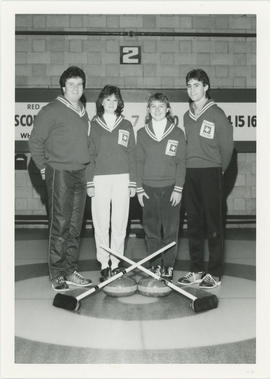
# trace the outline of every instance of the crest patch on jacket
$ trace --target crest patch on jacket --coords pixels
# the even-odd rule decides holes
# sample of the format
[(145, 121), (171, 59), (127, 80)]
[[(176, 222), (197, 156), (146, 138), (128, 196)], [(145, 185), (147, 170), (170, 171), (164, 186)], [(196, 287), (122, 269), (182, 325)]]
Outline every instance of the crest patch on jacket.
[(176, 140), (171, 140), (169, 139), (167, 143), (165, 154), (171, 156), (175, 156), (176, 154), (178, 143), (178, 141)]
[(129, 138), (129, 132), (125, 130), (120, 129), (119, 131), (118, 138), (118, 144), (119, 144), (126, 147), (128, 146)]
[(200, 130), (200, 136), (210, 139), (212, 139), (214, 138), (215, 130), (215, 124), (212, 122), (205, 120), (202, 123)]

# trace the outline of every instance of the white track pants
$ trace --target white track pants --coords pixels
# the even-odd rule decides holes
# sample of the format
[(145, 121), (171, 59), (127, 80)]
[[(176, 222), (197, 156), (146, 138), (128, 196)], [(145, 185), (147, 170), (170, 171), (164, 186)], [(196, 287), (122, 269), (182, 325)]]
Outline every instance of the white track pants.
[[(117, 174), (115, 175), (98, 175), (94, 177), (95, 195), (92, 199), (92, 215), (95, 232), (95, 238), (97, 253), (97, 259), (101, 264), (101, 269), (107, 268), (108, 264), (109, 254), (104, 251), (100, 246), (102, 244), (111, 248), (120, 254), (124, 255), (124, 245), (129, 212), (129, 203), (130, 199), (129, 194), (129, 174)], [(118, 266), (119, 260), (111, 255), (112, 269), (116, 268)], [(109, 236), (110, 220), (111, 222), (111, 242), (109, 245)]]

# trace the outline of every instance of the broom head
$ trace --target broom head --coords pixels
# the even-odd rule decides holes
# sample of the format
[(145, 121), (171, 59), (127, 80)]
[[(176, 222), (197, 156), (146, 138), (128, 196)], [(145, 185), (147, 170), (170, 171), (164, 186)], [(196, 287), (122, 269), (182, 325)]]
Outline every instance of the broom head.
[(62, 294), (58, 293), (54, 298), (53, 303), (54, 306), (60, 308), (62, 308), (68, 310), (72, 310), (76, 311), (78, 310), (80, 306), (80, 302), (78, 301), (76, 297), (64, 294)]

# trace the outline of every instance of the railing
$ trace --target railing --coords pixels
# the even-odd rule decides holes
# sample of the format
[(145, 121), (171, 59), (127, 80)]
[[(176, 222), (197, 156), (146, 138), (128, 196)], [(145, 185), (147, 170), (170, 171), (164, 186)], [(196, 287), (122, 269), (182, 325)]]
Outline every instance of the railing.
[[(46, 215), (15, 215), (15, 226), (16, 228), (28, 226), (32, 226), (34, 228), (38, 226), (47, 227), (48, 225), (48, 219)], [(256, 215), (228, 215), (226, 218), (226, 227), (228, 228), (232, 226), (236, 227), (238, 226), (240, 227), (247, 226), (256, 228)], [(130, 224), (130, 228), (135, 231), (136, 229), (141, 230), (142, 228), (141, 221), (137, 219), (131, 219)], [(92, 219), (86, 218), (84, 221), (84, 228), (92, 228)], [(186, 217), (182, 222), (183, 228), (186, 228)]]

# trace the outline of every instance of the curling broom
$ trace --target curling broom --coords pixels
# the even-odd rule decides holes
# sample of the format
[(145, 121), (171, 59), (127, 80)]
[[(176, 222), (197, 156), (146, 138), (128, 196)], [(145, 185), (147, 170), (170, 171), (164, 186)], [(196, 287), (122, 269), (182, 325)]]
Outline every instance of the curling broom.
[[(190, 305), (194, 312), (199, 313), (199, 312), (217, 308), (218, 304), (218, 300), (217, 296), (201, 289), (197, 288), (186, 287), (185, 289), (176, 285), (172, 282), (168, 280), (157, 275), (148, 269), (142, 266), (140, 262), (137, 263), (137, 268), (156, 279), (163, 282), (169, 287), (188, 298), (192, 300)], [(120, 259), (134, 266), (134, 261), (111, 250), (111, 249), (101, 245), (102, 248), (119, 259)]]
[[(58, 293), (54, 298), (53, 303), (54, 306), (68, 310), (78, 311), (80, 307), (80, 301), (84, 298), (94, 293), (107, 285), (113, 281), (121, 277), (125, 274), (133, 270), (142, 264), (152, 259), (176, 244), (176, 242), (171, 242), (171, 243), (158, 250), (154, 252), (150, 255), (144, 258), (137, 263), (132, 261), (132, 265), (113, 276), (86, 291), (75, 297), (71, 295), (63, 294)], [(103, 247), (106, 251), (108, 249)]]

